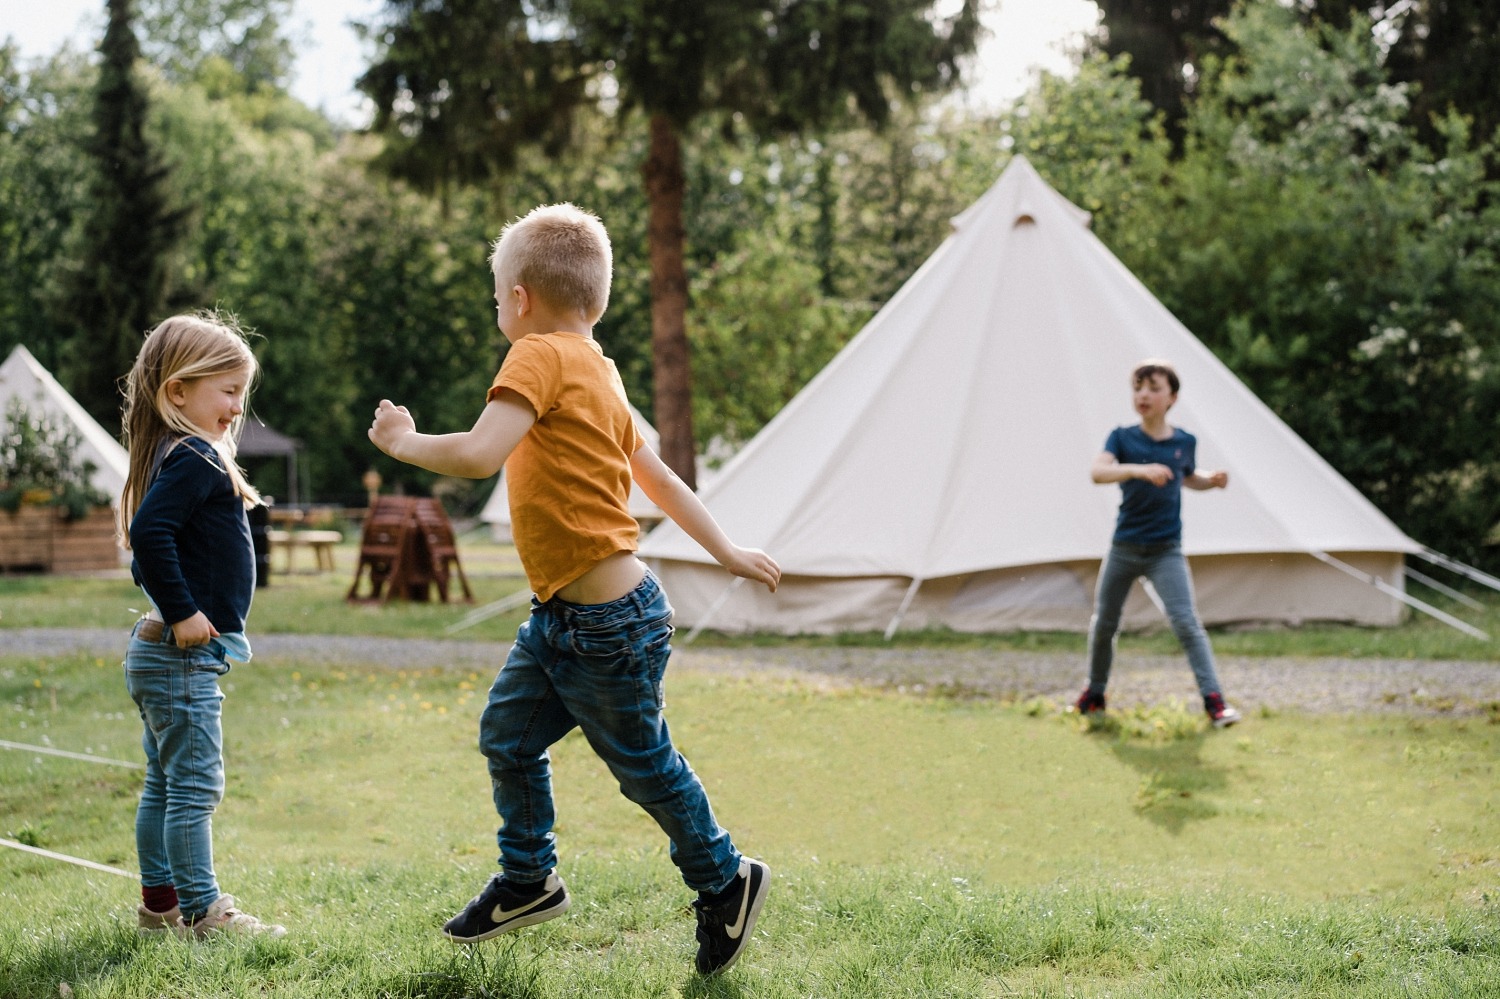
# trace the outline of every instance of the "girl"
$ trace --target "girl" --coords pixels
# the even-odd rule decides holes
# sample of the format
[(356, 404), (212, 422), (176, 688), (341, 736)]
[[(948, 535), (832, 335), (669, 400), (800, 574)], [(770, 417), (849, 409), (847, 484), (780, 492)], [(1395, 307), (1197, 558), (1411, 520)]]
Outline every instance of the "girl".
[(212, 862), (211, 817), (224, 791), (219, 677), (230, 669), (229, 659), (246, 662), (252, 656), (243, 629), (256, 582), (254, 553), (245, 510), (261, 501), (235, 462), (236, 442), (249, 386), (258, 371), (256, 360), (232, 319), (204, 314), (170, 317), (149, 333), (126, 380), (123, 420), (131, 465), (118, 512), (123, 544), (134, 553), (131, 576), (145, 591), (153, 609), (133, 629), (124, 664), (127, 688), (143, 719), (147, 773), (135, 821), (143, 900), (137, 913), (141, 932), (173, 930), (197, 938), (221, 932), (281, 935), (285, 930), (237, 910), (234, 897), (220, 893)]

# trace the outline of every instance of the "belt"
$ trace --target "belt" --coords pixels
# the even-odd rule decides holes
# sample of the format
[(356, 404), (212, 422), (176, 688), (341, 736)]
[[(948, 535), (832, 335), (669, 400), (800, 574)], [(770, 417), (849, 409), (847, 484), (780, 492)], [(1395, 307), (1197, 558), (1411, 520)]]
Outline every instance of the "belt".
[(172, 643), (171, 630), (164, 622), (149, 618), (143, 618), (138, 622), (134, 635), (144, 641), (165, 644)]

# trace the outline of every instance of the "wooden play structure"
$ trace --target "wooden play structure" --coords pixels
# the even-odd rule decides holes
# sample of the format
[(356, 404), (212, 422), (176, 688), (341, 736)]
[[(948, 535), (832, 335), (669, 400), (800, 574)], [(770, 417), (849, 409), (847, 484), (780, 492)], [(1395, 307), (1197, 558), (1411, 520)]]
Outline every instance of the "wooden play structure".
[[(437, 499), (378, 495), (372, 499), (363, 527), (359, 554), (354, 579), (346, 597), (349, 601), (429, 600), (433, 586), (443, 602), (450, 602), (450, 579), (456, 574), (466, 603), (473, 603), (472, 592), (460, 564), (453, 528)], [(368, 571), (369, 592), (360, 596), (361, 582)]]

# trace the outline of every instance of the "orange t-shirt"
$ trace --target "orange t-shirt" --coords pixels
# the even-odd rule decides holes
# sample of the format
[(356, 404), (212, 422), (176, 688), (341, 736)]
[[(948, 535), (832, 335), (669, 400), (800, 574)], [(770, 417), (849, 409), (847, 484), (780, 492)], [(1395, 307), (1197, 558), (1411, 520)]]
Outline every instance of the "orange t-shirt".
[(538, 419), (509, 457), (505, 466), (513, 538), (530, 586), (543, 602), (609, 555), (638, 548), (638, 525), (627, 509), (631, 485), (630, 457), (643, 441), (632, 418), (616, 367), (592, 338), (562, 331), (525, 337), (511, 346), (487, 396), (492, 402), (502, 388), (516, 391), (532, 405)]

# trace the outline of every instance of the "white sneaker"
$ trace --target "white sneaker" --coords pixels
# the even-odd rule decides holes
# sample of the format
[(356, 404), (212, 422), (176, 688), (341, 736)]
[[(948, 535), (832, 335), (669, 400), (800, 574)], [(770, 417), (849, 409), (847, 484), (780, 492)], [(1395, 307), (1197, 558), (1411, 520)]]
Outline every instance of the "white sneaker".
[(205, 939), (218, 934), (243, 935), (264, 935), (274, 938), (282, 936), (287, 932), (283, 926), (265, 923), (253, 916), (236, 909), (234, 896), (221, 895), (203, 915), (190, 924), (180, 919), (177, 925), (179, 934), (196, 939)]
[(180, 908), (174, 905), (171, 909), (164, 912), (155, 912), (149, 909), (143, 904), (138, 904), (138, 932), (143, 935), (147, 935), (164, 932), (175, 929), (181, 920)]
[(1224, 702), (1222, 695), (1216, 693), (1205, 695), (1205, 707), (1214, 728), (1223, 728), (1231, 726), (1242, 720), (1242, 715), (1238, 710)]

